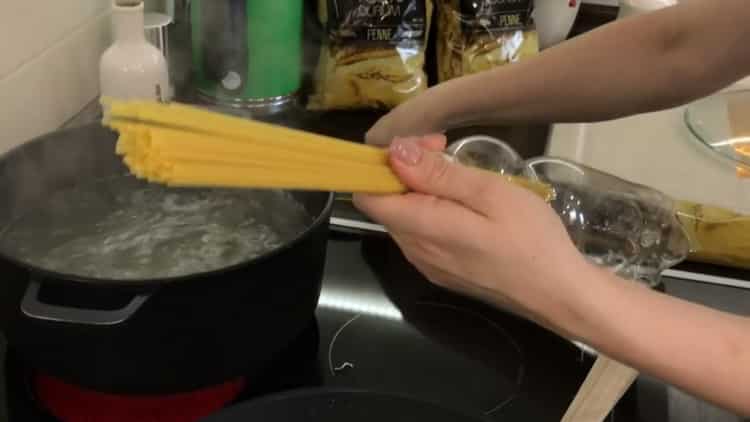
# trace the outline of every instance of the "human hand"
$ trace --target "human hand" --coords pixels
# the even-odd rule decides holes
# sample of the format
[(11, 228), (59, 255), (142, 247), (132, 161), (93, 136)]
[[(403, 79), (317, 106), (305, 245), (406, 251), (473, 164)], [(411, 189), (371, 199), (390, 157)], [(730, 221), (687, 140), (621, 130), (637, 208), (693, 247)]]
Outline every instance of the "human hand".
[(559, 218), (547, 204), (535, 195), (490, 173), (448, 162), (441, 154), (446, 139), (441, 135), (433, 135), (422, 138), (395, 139), (390, 147), (390, 162), (393, 170), (413, 192), (402, 195), (381, 196), (355, 195), (355, 205), (374, 220), (384, 225), (412, 264), (436, 284), (517, 312), (550, 328), (561, 330), (560, 318), (575, 318), (575, 304), (585, 287), (581, 280), (591, 280), (582, 273), (595, 271), (574, 246)]
[(368, 131), (365, 136), (366, 143), (374, 145), (387, 146), (395, 137), (420, 136), (443, 132), (445, 129), (442, 115), (446, 112), (447, 107), (437, 95), (437, 87), (433, 87), (414, 98), (399, 105), (380, 118)]
[[(496, 86), (497, 68), (493, 70), (465, 76), (446, 81), (432, 87), (394, 108), (374, 124), (365, 136), (366, 143), (385, 146), (397, 137), (424, 136), (443, 132), (455, 128), (488, 123), (496, 124), (501, 121), (510, 122), (506, 103), (514, 104), (508, 92), (501, 95), (489, 95), (492, 86)], [(505, 110), (498, 115), (498, 110)]]

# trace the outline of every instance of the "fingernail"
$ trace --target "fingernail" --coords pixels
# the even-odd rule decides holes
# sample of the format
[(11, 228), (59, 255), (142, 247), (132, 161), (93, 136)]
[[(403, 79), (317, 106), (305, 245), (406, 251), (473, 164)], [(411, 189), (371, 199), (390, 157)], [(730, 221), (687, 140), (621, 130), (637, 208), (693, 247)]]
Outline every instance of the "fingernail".
[(402, 138), (397, 138), (391, 143), (390, 150), (391, 156), (405, 164), (412, 166), (417, 165), (421, 160), (423, 153), (422, 149), (414, 139)]

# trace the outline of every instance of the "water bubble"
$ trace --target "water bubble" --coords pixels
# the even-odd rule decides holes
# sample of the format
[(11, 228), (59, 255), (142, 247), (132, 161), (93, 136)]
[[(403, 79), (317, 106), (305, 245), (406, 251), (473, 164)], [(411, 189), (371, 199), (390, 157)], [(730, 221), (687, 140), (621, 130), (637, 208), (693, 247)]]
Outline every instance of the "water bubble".
[[(23, 251), (19, 259), (47, 269), (91, 277), (136, 279), (178, 276), (230, 266), (276, 248), (295, 237), (311, 223), (311, 218), (300, 204), (287, 193), (270, 191), (171, 190), (125, 178), (86, 185), (54, 196), (48, 204), (28, 214), (9, 227), (0, 238), (0, 247), (8, 251)], [(22, 249), (18, 247), (19, 240), (24, 240)], [(90, 199), (89, 204), (81, 198)]]

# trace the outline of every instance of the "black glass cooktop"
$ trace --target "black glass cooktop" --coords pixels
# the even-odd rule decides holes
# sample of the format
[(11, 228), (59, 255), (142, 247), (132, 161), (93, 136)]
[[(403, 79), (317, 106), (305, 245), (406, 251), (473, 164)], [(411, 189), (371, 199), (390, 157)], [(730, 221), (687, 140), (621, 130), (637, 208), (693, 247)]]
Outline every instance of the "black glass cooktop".
[[(324, 285), (315, 321), (310, 328), (287, 353), (280, 357), (266, 379), (248, 381), (248, 387), (237, 402), (249, 402), (274, 393), (283, 393), (299, 389), (338, 388), (409, 397), (459, 412), (497, 421), (558, 421), (592, 365), (592, 359), (564, 340), (524, 320), (444, 291), (428, 283), (408, 264), (387, 238), (369, 237), (363, 242), (361, 237), (336, 235), (330, 242)], [(643, 376), (622, 400), (608, 420), (641, 422), (686, 421), (738, 422), (743, 420)], [(12, 355), (5, 354), (4, 343), (0, 373), (0, 421), (55, 422), (37, 408), (27, 384), (27, 372)], [(750, 295), (748, 291), (667, 279), (667, 293), (745, 314)]]

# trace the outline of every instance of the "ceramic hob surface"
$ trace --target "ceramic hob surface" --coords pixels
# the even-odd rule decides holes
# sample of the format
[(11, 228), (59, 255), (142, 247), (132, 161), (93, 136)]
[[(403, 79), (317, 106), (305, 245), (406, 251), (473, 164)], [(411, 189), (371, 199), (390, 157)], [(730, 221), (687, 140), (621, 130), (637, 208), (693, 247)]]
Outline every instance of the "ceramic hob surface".
[[(245, 390), (235, 402), (247, 402), (273, 393), (312, 388), (347, 388), (411, 397), (495, 421), (559, 421), (593, 363), (592, 359), (565, 340), (524, 320), (444, 291), (428, 283), (408, 264), (388, 239), (375, 237), (339, 237), (330, 241), (326, 274), (315, 323), (281, 360), (276, 363), (265, 379), (247, 380)], [(626, 395), (608, 420), (613, 421), (701, 421), (736, 422), (740, 419), (653, 380), (642, 377)], [(32, 422), (57, 422), (41, 409), (29, 385), (30, 369), (3, 349), (3, 368), (0, 372), (0, 420)], [(750, 297), (748, 291), (669, 279), (666, 286), (668, 293), (740, 313), (747, 307)]]

